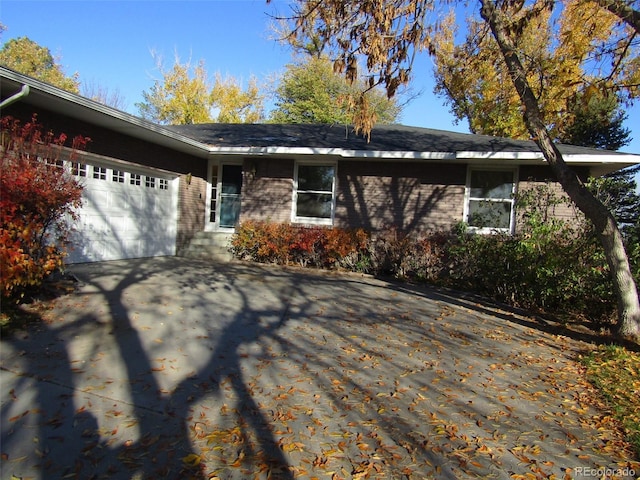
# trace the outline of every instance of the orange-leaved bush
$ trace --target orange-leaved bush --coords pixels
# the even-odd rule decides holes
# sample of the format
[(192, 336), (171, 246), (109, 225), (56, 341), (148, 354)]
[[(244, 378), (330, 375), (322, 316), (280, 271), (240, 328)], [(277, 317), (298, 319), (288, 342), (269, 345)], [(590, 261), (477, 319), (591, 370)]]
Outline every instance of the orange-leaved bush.
[(242, 259), (268, 263), (287, 264), (295, 264), (325, 268), (338, 267), (345, 263), (357, 263), (362, 253), (366, 248), (369, 240), (368, 234), (361, 229), (345, 229), (316, 226), (298, 226), (285, 223), (276, 223), (250, 220), (242, 222), (237, 228), (231, 243), (231, 250), (236, 257)]
[(65, 146), (68, 137), (63, 134), (55, 135), (51, 132), (44, 132), (35, 115), (26, 124), (9, 116), (1, 118), (0, 125), (2, 134), (0, 149), (0, 248), (1, 296), (6, 299), (18, 300), (28, 288), (40, 285), (47, 276), (62, 267), (71, 226), (67, 221), (76, 219), (76, 210), (81, 204), (82, 187), (67, 167), (77, 150), (85, 148), (90, 138), (78, 136), (72, 140), (70, 148)]

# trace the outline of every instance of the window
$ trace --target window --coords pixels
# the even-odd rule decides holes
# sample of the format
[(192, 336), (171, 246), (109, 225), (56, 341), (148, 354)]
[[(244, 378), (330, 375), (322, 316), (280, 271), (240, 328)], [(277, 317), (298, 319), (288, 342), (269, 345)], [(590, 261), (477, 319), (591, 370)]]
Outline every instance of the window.
[(85, 164), (78, 162), (72, 162), (71, 165), (71, 171), (73, 175), (80, 177), (86, 177), (87, 175), (87, 167)]
[(139, 174), (131, 173), (130, 180), (130, 184), (133, 185), (137, 185), (137, 186), (141, 185), (141, 175)]
[(159, 180), (159, 189), (162, 190), (168, 190), (168, 185), (169, 187), (168, 181), (167, 179), (161, 178)]
[(210, 206), (209, 221), (212, 223), (216, 222), (216, 214), (218, 198), (218, 163), (213, 163), (211, 170), (211, 197)]
[(118, 183), (124, 183), (125, 179), (125, 174), (123, 171), (113, 170), (112, 175), (112, 181)]
[(326, 224), (332, 224), (334, 201), (335, 175), (336, 169), (335, 165), (321, 165), (297, 164), (294, 192), (293, 221), (298, 222), (302, 222)]
[(467, 203), (465, 207), (465, 220), (470, 227), (480, 231), (487, 231), (498, 230), (511, 232), (513, 228), (515, 181), (515, 170), (511, 169), (504, 170), (494, 169), (471, 169), (468, 174), (467, 191)]
[(60, 159), (54, 159), (44, 158), (43, 160), (46, 165), (62, 169), (64, 168), (64, 161)]
[(107, 176), (107, 169), (104, 167), (93, 166), (93, 178), (96, 179), (102, 180), (106, 180)]
[(156, 180), (156, 178), (155, 177), (145, 176), (145, 187), (150, 188), (155, 188)]

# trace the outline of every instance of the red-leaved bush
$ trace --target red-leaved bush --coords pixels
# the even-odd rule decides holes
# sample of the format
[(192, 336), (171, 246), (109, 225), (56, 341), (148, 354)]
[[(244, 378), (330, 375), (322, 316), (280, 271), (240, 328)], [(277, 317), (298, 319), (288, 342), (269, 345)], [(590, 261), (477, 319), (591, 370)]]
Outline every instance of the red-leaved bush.
[(34, 114), (30, 122), (25, 123), (8, 116), (0, 120), (1, 135), (0, 156), (0, 248), (1, 296), (6, 299), (19, 299), (27, 288), (37, 286), (50, 274), (62, 267), (70, 228), (68, 221), (76, 218), (75, 209), (81, 205), (82, 187), (66, 167), (66, 163), (73, 161), (73, 152), (84, 148), (90, 139), (80, 136), (73, 139), (70, 148), (64, 148), (68, 138), (65, 134), (55, 135), (51, 132), (45, 133)]
[(368, 243), (370, 237), (361, 229), (354, 230), (313, 226), (298, 226), (286, 224), (256, 221), (246, 221), (238, 226), (232, 240), (231, 249), (235, 256), (242, 259), (267, 263), (294, 264), (324, 268), (332, 268), (348, 264), (348, 268), (355, 269), (361, 255)]

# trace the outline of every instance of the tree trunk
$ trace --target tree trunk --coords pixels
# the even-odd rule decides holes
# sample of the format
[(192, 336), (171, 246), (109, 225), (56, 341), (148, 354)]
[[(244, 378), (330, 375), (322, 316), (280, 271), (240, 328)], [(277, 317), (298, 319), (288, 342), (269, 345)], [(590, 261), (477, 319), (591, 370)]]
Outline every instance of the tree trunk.
[(497, 42), (507, 65), (513, 82), (523, 104), (524, 118), (530, 133), (557, 177), (564, 190), (576, 205), (594, 225), (605, 254), (611, 274), (618, 305), (618, 333), (623, 336), (640, 337), (640, 302), (621, 234), (611, 213), (586, 187), (577, 175), (565, 162), (561, 153), (553, 142), (543, 121), (538, 102), (527, 80), (525, 71), (517, 54), (515, 42), (509, 37), (507, 24), (502, 13), (498, 11), (492, 0), (482, 0), (481, 16), (489, 25), (493, 35)]

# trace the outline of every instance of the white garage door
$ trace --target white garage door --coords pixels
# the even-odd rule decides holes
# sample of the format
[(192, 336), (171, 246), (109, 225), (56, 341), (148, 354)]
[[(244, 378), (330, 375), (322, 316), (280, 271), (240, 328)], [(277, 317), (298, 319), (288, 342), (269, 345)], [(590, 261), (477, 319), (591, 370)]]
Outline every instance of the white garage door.
[(79, 218), (75, 225), (71, 248), (67, 263), (74, 263), (170, 255), (175, 255), (178, 188), (178, 177), (154, 170), (137, 169), (120, 165), (97, 164), (93, 165), (81, 164), (74, 164), (72, 169), (84, 186), (82, 207), (78, 210)]

